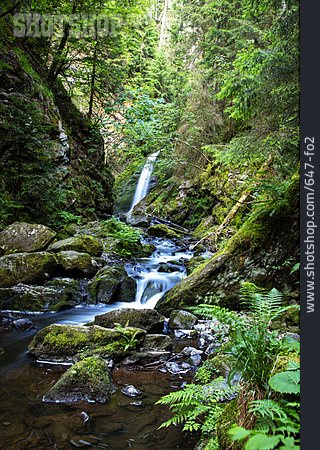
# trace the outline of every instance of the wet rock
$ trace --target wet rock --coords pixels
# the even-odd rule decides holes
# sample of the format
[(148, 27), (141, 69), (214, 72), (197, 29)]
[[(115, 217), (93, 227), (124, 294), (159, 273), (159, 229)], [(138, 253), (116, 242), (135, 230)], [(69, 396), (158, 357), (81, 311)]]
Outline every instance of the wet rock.
[(92, 236), (86, 235), (76, 236), (65, 239), (54, 243), (49, 246), (47, 250), (58, 253), (64, 251), (74, 251), (80, 253), (87, 253), (93, 256), (100, 256), (103, 251), (103, 246), (102, 242), (98, 239)]
[(129, 397), (131, 397), (133, 398), (141, 395), (142, 393), (141, 391), (137, 389), (132, 385), (126, 385), (121, 391), (123, 394)]
[(57, 260), (61, 269), (64, 274), (71, 276), (92, 276), (96, 274), (99, 269), (99, 265), (92, 258), (88, 253), (81, 253), (73, 251), (63, 251), (57, 254)]
[(109, 400), (113, 389), (110, 373), (106, 363), (102, 358), (94, 356), (86, 358), (75, 364), (65, 372), (55, 385), (44, 395), (43, 400), (45, 402), (67, 403), (83, 401), (105, 403)]
[(55, 237), (56, 233), (46, 226), (39, 224), (31, 224), (20, 222), (16, 222), (6, 228), (0, 232), (0, 248), (4, 254), (15, 253), (33, 252), (40, 251), (46, 248)]
[(4, 354), (5, 354), (5, 350), (1, 347), (0, 348), (0, 356)]
[(16, 329), (20, 331), (32, 329), (31, 328), (34, 326), (32, 321), (29, 319), (25, 318), (21, 318), (14, 321), (13, 320), (13, 325)]
[(23, 284), (19, 284), (10, 288), (0, 288), (0, 308), (2, 309), (22, 311), (44, 311), (51, 310), (58, 311), (73, 307), (82, 301), (82, 296), (79, 282), (75, 280), (65, 279), (57, 279), (49, 282), (44, 286), (31, 286)]
[(143, 344), (145, 349), (149, 350), (160, 351), (170, 351), (172, 348), (172, 339), (168, 336), (160, 334), (148, 334), (145, 339)]
[(88, 413), (84, 411), (83, 410), (80, 414), (80, 416), (84, 423), (88, 422), (90, 419), (90, 417)]
[(114, 327), (117, 322), (123, 326), (127, 324), (127, 322), (129, 326), (140, 328), (146, 330), (147, 332), (162, 331), (165, 318), (158, 313), (157, 311), (149, 309), (141, 309), (125, 308), (127, 309), (114, 310), (101, 315), (95, 316), (95, 324), (99, 325), (103, 327), (110, 328)]
[(174, 272), (179, 271), (182, 269), (178, 266), (173, 264), (165, 263), (161, 263), (159, 266), (158, 271), (161, 273), (170, 273)]
[(200, 355), (201, 354), (194, 354), (190, 356), (190, 360), (192, 361), (192, 365), (197, 366), (199, 366), (201, 363), (202, 359)]
[[(122, 342), (123, 336), (121, 332), (114, 329), (108, 329), (96, 325), (92, 326), (78, 326), (54, 324), (39, 331), (34, 337), (29, 346), (30, 353), (39, 359), (46, 360), (57, 359), (67, 361), (73, 360), (78, 353), (85, 351), (87, 356), (91, 351), (91, 354), (99, 349), (106, 352), (112, 353), (112, 347), (106, 349), (105, 347), (112, 344)], [(129, 339), (134, 338), (140, 344), (144, 341), (145, 331), (135, 328), (126, 328), (126, 338), (124, 344)]]
[(203, 351), (189, 346), (184, 348), (181, 353), (186, 356), (201, 355), (203, 354)]
[(44, 252), (40, 252), (36, 253), (17, 253), (1, 257), (0, 260), (0, 288), (11, 287), (20, 283), (29, 284), (33, 284), (42, 283), (47, 280), (48, 277), (56, 272), (57, 268), (57, 262), (55, 256), (50, 253)]
[(138, 352), (131, 352), (130, 355), (121, 361), (121, 366), (134, 366), (138, 365), (140, 366), (151, 365), (155, 366), (160, 364), (168, 360), (172, 355), (170, 351), (142, 351)]
[(172, 329), (192, 329), (198, 320), (197, 317), (189, 312), (181, 310), (175, 310), (171, 312), (169, 322), (169, 327)]
[(100, 270), (89, 284), (88, 289), (91, 299), (97, 303), (108, 303), (113, 301), (128, 302), (134, 302), (136, 290), (136, 284), (135, 280), (129, 277), (124, 269), (123, 265), (116, 265), (114, 266), (106, 266)]
[(13, 327), (13, 319), (4, 315), (0, 315), (0, 333), (8, 333), (12, 331)]
[(171, 373), (174, 374), (176, 374), (180, 372), (181, 370), (180, 365), (175, 362), (167, 362), (166, 365), (167, 370)]

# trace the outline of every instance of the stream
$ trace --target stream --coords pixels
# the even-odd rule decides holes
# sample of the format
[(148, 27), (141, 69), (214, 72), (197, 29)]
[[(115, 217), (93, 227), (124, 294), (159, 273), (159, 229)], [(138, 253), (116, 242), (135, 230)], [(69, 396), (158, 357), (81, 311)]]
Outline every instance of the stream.
[[(52, 323), (75, 324), (81, 325), (93, 320), (95, 316), (118, 308), (154, 308), (159, 299), (186, 276), (185, 264), (193, 254), (172, 240), (161, 238), (146, 238), (157, 247), (150, 257), (128, 262), (125, 267), (128, 275), (136, 280), (137, 288), (135, 301), (130, 303), (121, 303), (90, 305), (82, 304), (75, 308), (57, 313), (33, 314), (29, 316), (36, 327), (28, 331), (16, 331), (2, 335), (1, 345), (6, 353), (0, 357), (0, 368), (2, 379), (0, 390), (1, 400), (0, 422), (1, 434), (0, 448), (7, 449), (66, 449), (83, 447), (117, 449), (171, 449), (180, 448), (185, 450), (194, 449), (194, 439), (181, 432), (181, 428), (158, 429), (161, 423), (171, 416), (165, 407), (155, 406), (155, 402), (163, 395), (181, 386), (192, 379), (192, 374), (184, 376), (156, 371), (132, 371), (116, 368), (112, 373), (116, 391), (109, 402), (103, 405), (94, 403), (58, 404), (42, 403), (42, 397), (68, 367), (61, 365), (42, 364), (33, 360), (28, 353), (28, 345), (35, 333)], [(147, 161), (138, 183), (134, 200), (128, 214), (132, 214), (133, 207), (147, 194), (154, 164), (157, 154), (153, 154)], [(142, 398), (137, 401), (122, 394), (120, 389), (127, 384), (131, 384), (143, 392)], [(180, 346), (190, 345), (190, 340), (186, 340), (173, 343)]]

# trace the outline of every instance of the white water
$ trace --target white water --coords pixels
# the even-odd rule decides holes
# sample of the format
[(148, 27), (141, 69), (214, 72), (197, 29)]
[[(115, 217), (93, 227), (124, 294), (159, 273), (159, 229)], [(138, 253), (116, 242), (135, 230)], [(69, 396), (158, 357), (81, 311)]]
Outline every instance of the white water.
[(160, 152), (156, 152), (148, 157), (140, 176), (131, 206), (130, 210), (128, 211), (127, 216), (130, 217), (134, 208), (148, 193), (155, 162), (159, 153)]

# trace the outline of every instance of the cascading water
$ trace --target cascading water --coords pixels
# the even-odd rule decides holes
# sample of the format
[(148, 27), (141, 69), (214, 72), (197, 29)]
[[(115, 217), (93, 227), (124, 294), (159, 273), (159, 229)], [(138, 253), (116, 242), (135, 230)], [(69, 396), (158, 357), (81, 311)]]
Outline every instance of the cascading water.
[(151, 257), (140, 260), (133, 264), (127, 263), (126, 268), (128, 275), (135, 279), (137, 284), (137, 289), (135, 303), (129, 305), (138, 308), (154, 308), (157, 302), (162, 298), (165, 293), (181, 281), (186, 277), (186, 271), (184, 263), (193, 256), (191, 252), (184, 252), (179, 249), (176, 244), (171, 241), (158, 238), (152, 241), (156, 246), (156, 250)]
[(140, 176), (135, 192), (131, 207), (127, 214), (127, 217), (131, 217), (134, 208), (148, 193), (151, 179), (154, 167), (154, 164), (158, 156), (159, 152), (156, 152), (148, 157)]

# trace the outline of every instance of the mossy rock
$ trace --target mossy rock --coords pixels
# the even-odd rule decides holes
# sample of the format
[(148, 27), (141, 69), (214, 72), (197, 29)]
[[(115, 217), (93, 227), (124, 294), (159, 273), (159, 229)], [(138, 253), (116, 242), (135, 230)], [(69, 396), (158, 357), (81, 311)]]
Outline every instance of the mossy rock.
[(172, 349), (172, 340), (169, 336), (162, 334), (147, 334), (143, 345), (144, 349), (154, 351), (160, 352), (165, 351), (171, 351)]
[(182, 236), (168, 226), (164, 224), (155, 224), (157, 225), (153, 225), (148, 228), (148, 233), (150, 236), (159, 237), (175, 238), (179, 238)]
[(69, 276), (94, 276), (100, 268), (98, 263), (87, 253), (81, 253), (74, 251), (63, 251), (56, 254), (56, 256), (61, 272)]
[(170, 315), (169, 322), (168, 324), (171, 329), (183, 329), (188, 330), (193, 328), (193, 326), (197, 323), (198, 319), (196, 316), (191, 313), (187, 311), (179, 310), (173, 310)]
[(65, 239), (54, 243), (49, 246), (47, 250), (58, 253), (64, 251), (73, 251), (81, 253), (87, 253), (93, 256), (100, 256), (103, 251), (103, 246), (102, 242), (98, 239), (92, 236), (86, 235), (76, 236)]
[(43, 400), (45, 402), (66, 403), (70, 403), (82, 401), (91, 402), (105, 403), (109, 400), (111, 395), (114, 390), (112, 383), (111, 375), (106, 362), (101, 358), (96, 356), (92, 356), (79, 361), (66, 371), (54, 386), (44, 395)]
[(56, 236), (56, 232), (45, 226), (40, 224), (30, 224), (22, 222), (15, 222), (0, 232), (0, 247), (4, 254), (16, 253), (33, 252), (44, 250)]
[[(101, 327), (96, 325), (84, 327), (85, 326), (76, 326), (55, 324), (47, 327), (42, 330), (34, 337), (29, 346), (30, 353), (39, 359), (51, 359), (72, 360), (74, 356), (83, 351), (91, 351), (118, 341), (123, 337), (124, 333), (118, 330)], [(127, 327), (125, 331), (128, 339), (133, 338), (141, 345), (145, 337), (145, 331), (140, 329)]]
[(123, 265), (117, 265), (113, 266), (106, 266), (100, 270), (89, 284), (88, 289), (89, 295), (93, 302), (98, 303), (108, 303), (113, 301), (128, 302), (134, 302), (136, 290), (136, 284), (135, 280), (129, 277), (124, 269)]
[(23, 311), (46, 311), (50, 310), (55, 311), (59, 311), (73, 307), (80, 303), (82, 298), (80, 286), (76, 280), (54, 280), (53, 282), (49, 282), (44, 286), (32, 286), (21, 284), (8, 288), (0, 288), (0, 309)]
[(198, 267), (206, 261), (206, 258), (205, 258), (201, 256), (195, 256), (189, 260), (187, 264), (187, 274), (189, 275)]
[(1, 257), (0, 260), (0, 287), (11, 287), (19, 283), (30, 284), (35, 284), (42, 283), (46, 280), (48, 276), (53, 275), (57, 270), (57, 260), (53, 254), (45, 252), (38, 252), (36, 253), (17, 253)]
[(164, 322), (165, 318), (158, 313), (157, 311), (149, 309), (140, 309), (126, 308), (128, 309), (123, 309), (111, 311), (101, 315), (95, 316), (95, 323), (103, 327), (112, 328), (118, 323), (124, 326), (127, 324), (132, 327), (142, 328), (148, 332), (161, 331), (163, 330)]

